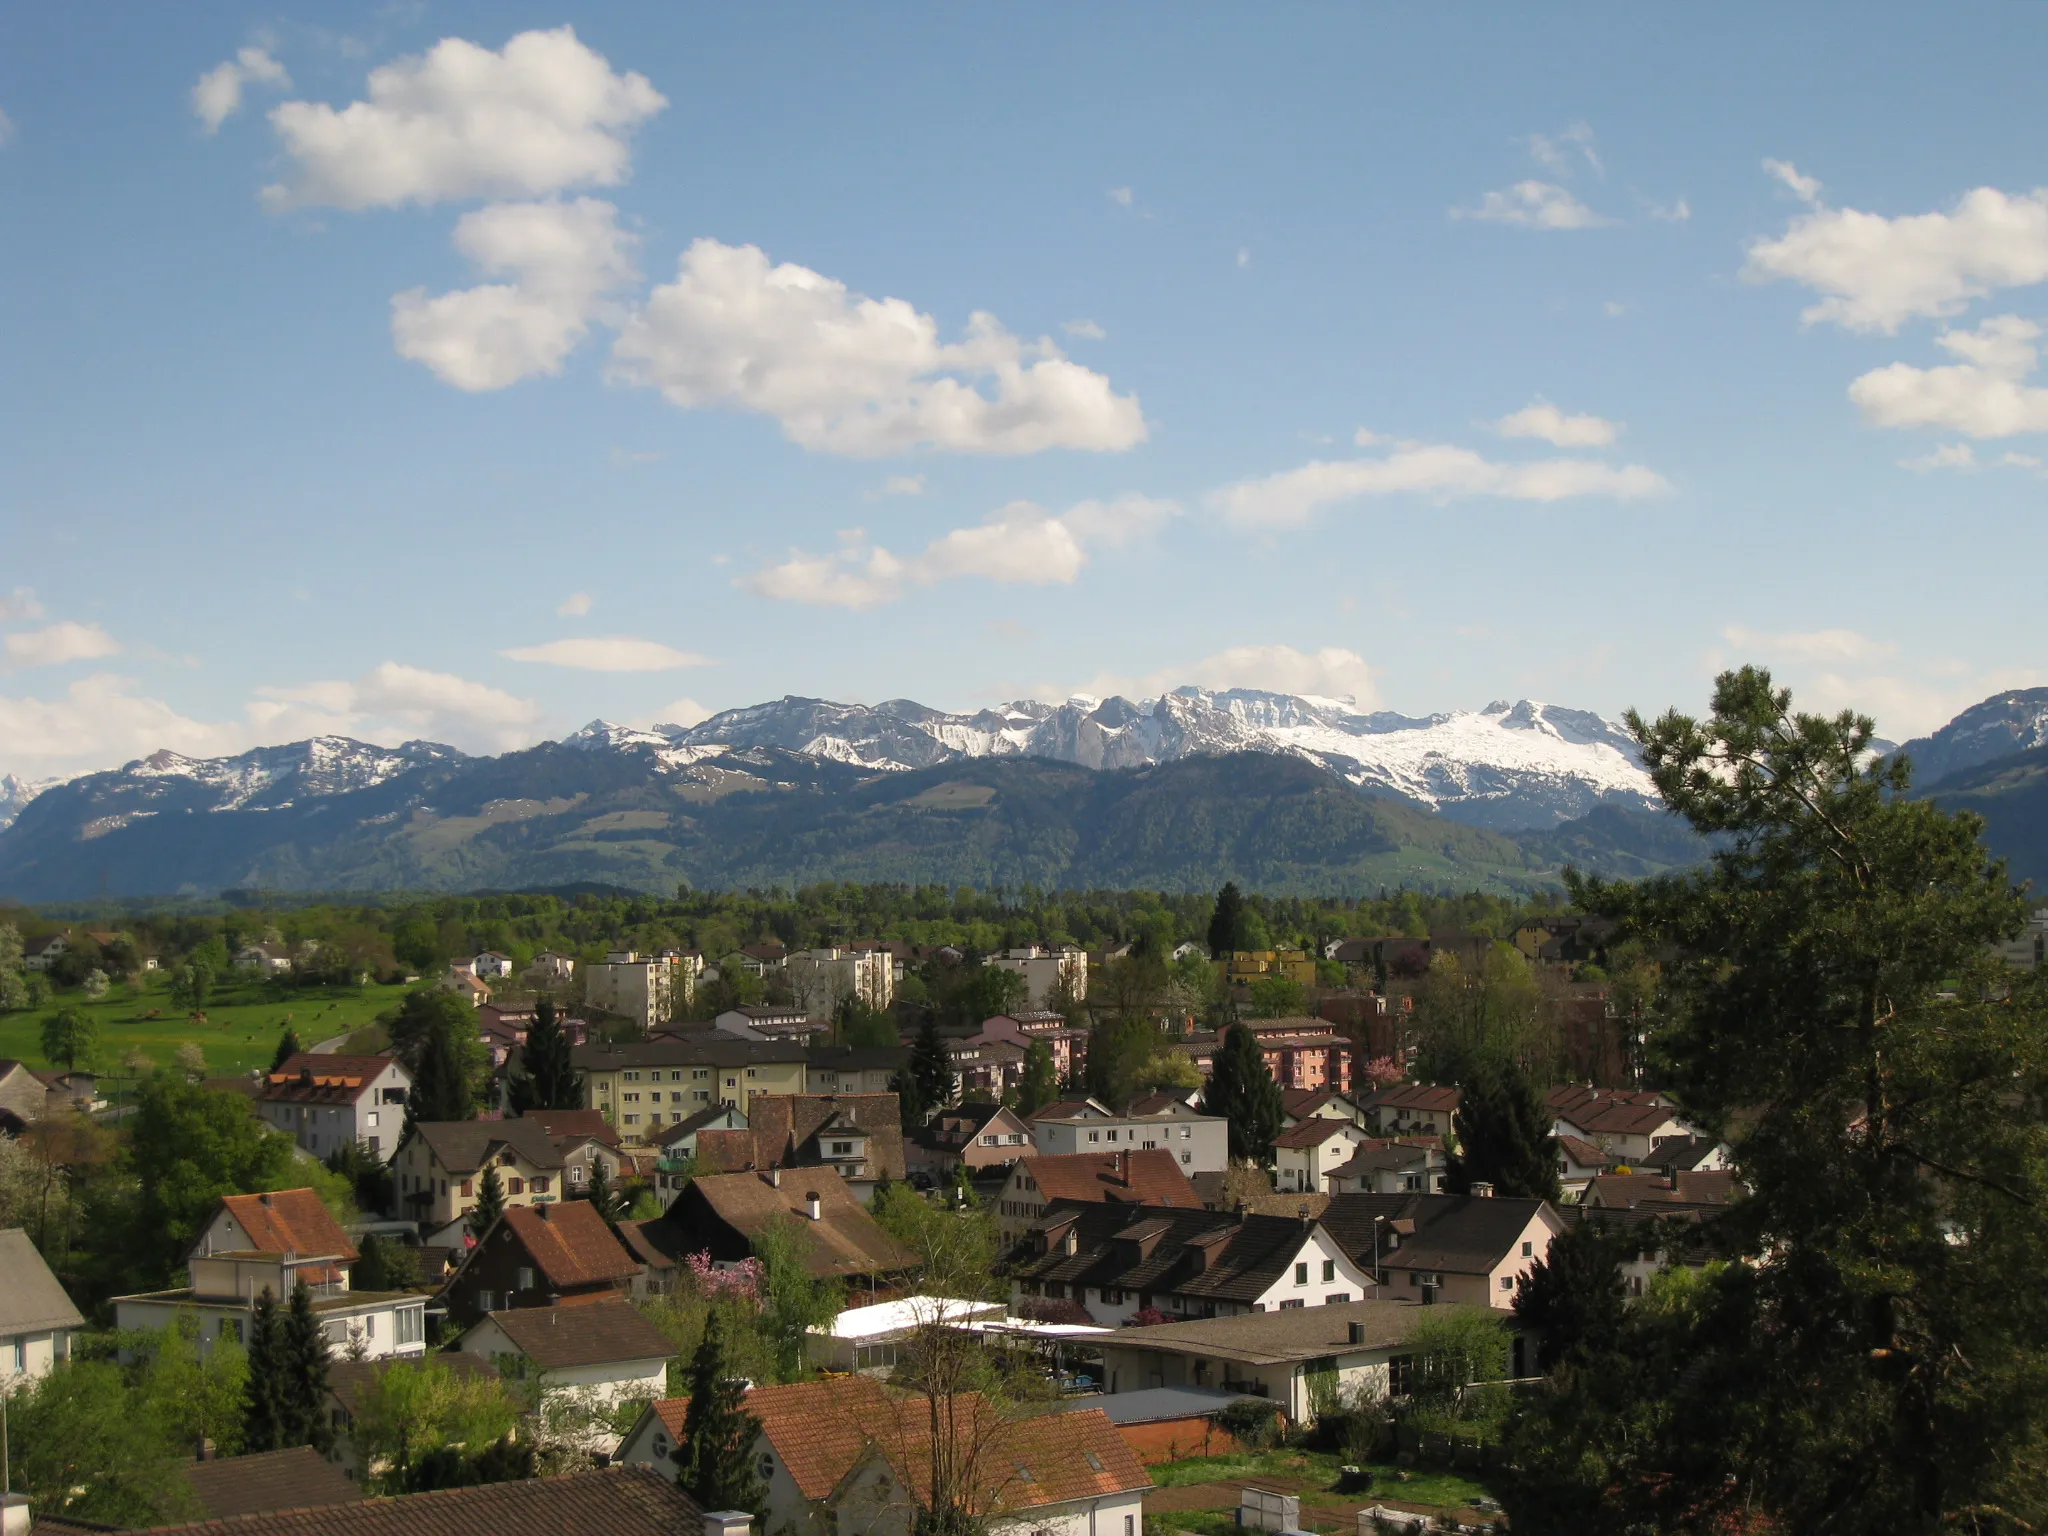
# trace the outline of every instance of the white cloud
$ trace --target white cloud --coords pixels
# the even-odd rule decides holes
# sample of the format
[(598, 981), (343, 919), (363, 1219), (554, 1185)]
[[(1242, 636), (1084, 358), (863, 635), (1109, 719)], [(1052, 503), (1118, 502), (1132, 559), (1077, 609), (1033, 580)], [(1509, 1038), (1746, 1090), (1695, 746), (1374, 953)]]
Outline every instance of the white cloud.
[(604, 307), (605, 296), (638, 277), (631, 257), (637, 238), (619, 228), (613, 204), (583, 197), (567, 202), (499, 203), (467, 213), (457, 224), (453, 243), (486, 275), (513, 279), (427, 297), (422, 288), (393, 296), (391, 322), (394, 345), (400, 356), (423, 363), (443, 382), (467, 391), (496, 390), (537, 374), (555, 374)]
[(1176, 503), (1132, 495), (1109, 501), (1083, 501), (1056, 516), (1025, 500), (997, 509), (981, 524), (944, 533), (913, 558), (905, 559), (869, 542), (860, 528), (842, 532), (840, 550), (824, 556), (794, 550), (788, 560), (742, 577), (737, 584), (773, 600), (864, 610), (896, 600), (911, 586), (976, 576), (1003, 584), (1064, 585), (1076, 581), (1093, 548), (1122, 548), (1152, 533), (1181, 510)]
[(44, 609), (33, 590), (24, 586), (17, 586), (9, 593), (0, 593), (0, 622), (31, 621), (44, 617)]
[(1236, 264), (1239, 269), (1247, 269), (1252, 263), (1252, 257), (1248, 248), (1240, 247), (1236, 254)]
[(1106, 330), (1093, 320), (1085, 317), (1064, 322), (1060, 325), (1063, 332), (1081, 339), (1101, 340), (1106, 338)]
[[(1668, 493), (1672, 488), (1660, 474), (1639, 465), (1616, 466), (1585, 459), (1557, 458), (1521, 463), (1493, 462), (1468, 449), (1447, 445), (1399, 442), (1384, 457), (1342, 461), (1314, 461), (1295, 469), (1226, 486), (1209, 497), (1231, 523), (1243, 527), (1281, 528), (1305, 525), (1320, 508), (1362, 497), (1422, 493), (1444, 501), (1462, 495), (1542, 502), (1589, 496), (1634, 500)], [(1362, 444), (1378, 441), (1370, 433), (1361, 433)]]
[(1803, 632), (1766, 633), (1740, 625), (1730, 625), (1723, 630), (1724, 639), (1739, 651), (1760, 656), (1764, 661), (1779, 660), (1840, 664), (1889, 659), (1899, 654), (1896, 643), (1874, 639), (1854, 630), (1838, 628)]
[(1979, 467), (1972, 447), (1966, 443), (1941, 444), (1926, 455), (1897, 461), (1900, 467), (1922, 472), (1943, 469), (1971, 470)]
[(594, 602), (588, 592), (577, 591), (567, 598), (555, 609), (559, 617), (582, 617), (588, 615)]
[(1350, 701), (1358, 709), (1369, 709), (1378, 703), (1377, 673), (1357, 652), (1331, 646), (1307, 652), (1285, 644), (1235, 646), (1187, 665), (1163, 668), (1139, 677), (1102, 673), (1078, 691), (1093, 696), (1155, 697), (1180, 686), (1192, 685), (1215, 690), (1241, 688)]
[(323, 103), (292, 101), (274, 108), (269, 117), (294, 167), (289, 180), (265, 189), (265, 200), (278, 207), (322, 205), (353, 209), (469, 198), (533, 198), (580, 186), (614, 186), (630, 174), (629, 133), (668, 104), (644, 76), (618, 73), (567, 27), (517, 34), (496, 52), (462, 39), (446, 37), (425, 54), (382, 65), (368, 76), (368, 97), (338, 110)]
[(1610, 318), (1618, 318), (1628, 313), (1630, 307), (1625, 301), (1608, 300), (1603, 305), (1603, 313)]
[(2004, 467), (2038, 470), (2043, 467), (2044, 461), (2040, 457), (2016, 452), (2007, 452), (2000, 457), (1999, 464)]
[(61, 620), (42, 629), (8, 634), (0, 644), (0, 655), (9, 668), (38, 667), (99, 658), (117, 653), (121, 647), (101, 626)]
[(209, 134), (216, 132), (224, 121), (241, 109), (245, 87), (256, 83), (280, 90), (290, 90), (292, 82), (285, 68), (261, 47), (243, 47), (235, 58), (221, 63), (201, 76), (191, 91), (192, 109)]
[(232, 729), (190, 719), (162, 701), (138, 695), (132, 679), (99, 672), (75, 681), (55, 700), (0, 696), (0, 770), (30, 779), (98, 770), (166, 748), (194, 756), (238, 749), (240, 742)]
[(1692, 215), (1688, 200), (1682, 197), (1671, 204), (1650, 203), (1647, 210), (1648, 215), (1653, 221), (1679, 223), (1689, 221)]
[(1816, 178), (1802, 175), (1792, 163), (1766, 157), (1762, 163), (1763, 169), (1784, 185), (1798, 198), (1811, 206), (1818, 206), (1822, 185)]
[(1932, 427), (1957, 431), (1981, 439), (2048, 430), (2048, 388), (2022, 382), (2037, 366), (2040, 326), (2014, 315), (1989, 318), (1972, 331), (1946, 331), (1936, 342), (1960, 361), (1926, 370), (1898, 362), (1859, 376), (1848, 392), (1867, 422), (1882, 427)]
[(1594, 212), (1563, 186), (1531, 179), (1517, 183), (1506, 190), (1485, 192), (1477, 208), (1451, 210), (1452, 216), (1546, 230), (1573, 230), (1601, 227), (1614, 222)]
[(1807, 323), (1827, 321), (1851, 330), (1893, 333), (1909, 318), (1948, 316), (1999, 288), (2034, 285), (2048, 279), (2048, 189), (2015, 196), (1984, 186), (1963, 194), (1952, 211), (1889, 218), (1852, 209), (1831, 209), (1818, 202), (1818, 183), (1775, 161), (1765, 165), (1809, 201), (1812, 210), (1793, 219), (1782, 237), (1752, 243), (1743, 275), (1757, 283), (1786, 277), (1826, 295), (1801, 313)]
[(857, 456), (896, 454), (921, 445), (962, 452), (1018, 454), (1060, 447), (1115, 452), (1144, 440), (1148, 428), (1136, 397), (1115, 395), (1106, 377), (1067, 360), (1049, 338), (1025, 343), (985, 311), (973, 314), (961, 342), (941, 343), (936, 320), (901, 299), (876, 300), (850, 292), (845, 284), (793, 263), (772, 267), (761, 249), (699, 238), (684, 252), (675, 282), (658, 287), (626, 325), (612, 352), (617, 376), (656, 389), (681, 408), (722, 406), (762, 412), (777, 419), (790, 439), (808, 448)]
[(1570, 175), (1580, 157), (1598, 175), (1604, 176), (1605, 170), (1595, 148), (1595, 135), (1589, 125), (1582, 121), (1572, 125), (1557, 135), (1531, 134), (1528, 141), (1529, 152), (1536, 161), (1555, 173)]
[(532, 646), (512, 648), (500, 653), (511, 660), (599, 672), (639, 672), (668, 670), (707, 664), (707, 657), (677, 650), (659, 642), (627, 636), (565, 638)]
[(1566, 415), (1557, 407), (1539, 398), (1528, 406), (1495, 422), (1494, 429), (1502, 436), (1512, 438), (1538, 438), (1560, 447), (1605, 446), (1614, 443), (1621, 430), (1621, 424), (1591, 415)]
[(1131, 207), (1135, 200), (1134, 190), (1130, 187), (1126, 186), (1109, 189), (1107, 193), (1109, 199), (1122, 207)]
[(926, 476), (921, 474), (888, 476), (881, 486), (866, 493), (863, 498), (870, 501), (900, 496), (917, 497), (926, 493)]

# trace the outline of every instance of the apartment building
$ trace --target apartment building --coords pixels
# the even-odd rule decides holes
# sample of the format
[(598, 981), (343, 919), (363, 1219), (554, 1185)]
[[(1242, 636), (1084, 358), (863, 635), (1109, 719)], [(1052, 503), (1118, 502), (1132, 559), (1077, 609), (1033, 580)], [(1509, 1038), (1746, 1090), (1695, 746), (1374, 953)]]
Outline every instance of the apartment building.
[(610, 951), (602, 962), (588, 963), (584, 968), (584, 995), (587, 1006), (634, 1020), (644, 1031), (672, 1019), (677, 1004), (689, 1000), (702, 969), (702, 956), (694, 953), (668, 949), (656, 955), (629, 950)]
[(725, 1102), (745, 1113), (754, 1094), (802, 1094), (806, 1088), (807, 1053), (801, 1041), (747, 1041), (717, 1030), (686, 1036), (666, 1035), (640, 1042), (583, 1045), (572, 1050), (573, 1063), (583, 1078), (586, 1107), (598, 1109), (628, 1145), (649, 1143), (657, 1131), (682, 1122), (708, 1106)]
[(833, 947), (798, 951), (787, 956), (783, 969), (796, 1003), (818, 1018), (829, 1018), (842, 1001), (850, 997), (878, 1011), (888, 1008), (893, 1000), (895, 973), (893, 958), (888, 952), (876, 949), (846, 949)]
[(1088, 955), (1075, 945), (1052, 948), (1034, 945), (1010, 949), (987, 960), (988, 965), (1013, 971), (1023, 976), (1026, 984), (1026, 1009), (1034, 1011), (1047, 1010), (1062, 988), (1076, 1001), (1085, 999), (1088, 985)]

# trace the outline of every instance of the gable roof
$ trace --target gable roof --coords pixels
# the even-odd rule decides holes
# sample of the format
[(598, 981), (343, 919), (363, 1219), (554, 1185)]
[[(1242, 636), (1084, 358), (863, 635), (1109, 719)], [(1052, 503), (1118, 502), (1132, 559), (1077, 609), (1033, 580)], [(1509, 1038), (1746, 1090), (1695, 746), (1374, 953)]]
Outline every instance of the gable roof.
[(1698, 1164), (1717, 1151), (1721, 1144), (1710, 1136), (1673, 1136), (1653, 1140), (1650, 1157), (1644, 1161), (1653, 1163), (1660, 1169), (1668, 1168), (1681, 1172), (1694, 1172)]
[(1202, 1205), (1194, 1186), (1169, 1150), (1137, 1149), (1117, 1153), (1026, 1156), (1019, 1160), (1024, 1172), (1051, 1201), (1062, 1200), (1150, 1205), (1195, 1209)]
[[(1058, 1202), (1039, 1221), (1013, 1261), (1013, 1274), (1029, 1280), (1247, 1302), (1258, 1299), (1282, 1277), (1314, 1230), (1314, 1223), (1277, 1215), (1232, 1215), (1209, 1211)], [(1065, 1254), (1063, 1238), (1071, 1229), (1077, 1252)]]
[(1555, 1112), (1558, 1120), (1588, 1135), (1641, 1135), (1655, 1132), (1668, 1125), (1677, 1123), (1676, 1111), (1664, 1105), (1643, 1105), (1587, 1100), (1565, 1110)]
[(1350, 1159), (1332, 1171), (1332, 1177), (1355, 1177), (1379, 1171), (1388, 1171), (1428, 1166), (1435, 1148), (1420, 1141), (1396, 1138), (1372, 1138), (1361, 1143)]
[(327, 1506), (361, 1500), (367, 1497), (360, 1484), (344, 1476), (340, 1469), (308, 1445), (291, 1449), (185, 1463), (181, 1471), (204, 1515), (215, 1520), (244, 1515)]
[(1316, 1116), (1309, 1116), (1280, 1132), (1274, 1139), (1275, 1147), (1299, 1150), (1314, 1147), (1333, 1139), (1349, 1140), (1353, 1130), (1349, 1122)]
[[(1252, 1364), (1273, 1364), (1322, 1358), (1357, 1350), (1387, 1348), (1405, 1343), (1433, 1312), (1419, 1302), (1386, 1299), (1369, 1300), (1173, 1322), (1143, 1328), (1127, 1327), (1090, 1341), (1100, 1347), (1129, 1346), (1229, 1359)], [(1440, 1307), (1486, 1315), (1491, 1309), (1446, 1302)], [(1349, 1330), (1354, 1322), (1364, 1326), (1363, 1342), (1352, 1343)]]
[(1555, 1137), (1560, 1150), (1574, 1164), (1583, 1168), (1605, 1168), (1609, 1162), (1608, 1154), (1592, 1144), (1572, 1135), (1560, 1134)]
[(1369, 1110), (1411, 1110), (1439, 1113), (1454, 1113), (1461, 1097), (1460, 1089), (1451, 1085), (1396, 1084), (1369, 1094), (1363, 1101), (1363, 1107)]
[[(760, 1173), (732, 1173), (701, 1176), (692, 1181), (661, 1221), (675, 1233), (648, 1233), (651, 1222), (642, 1226), (642, 1237), (662, 1245), (693, 1229), (699, 1203), (727, 1227), (749, 1241), (776, 1218), (794, 1218), (810, 1241), (810, 1268), (814, 1274), (839, 1276), (903, 1270), (914, 1266), (916, 1257), (883, 1231), (837, 1175), (827, 1168), (783, 1175), (779, 1186)], [(813, 1192), (819, 1196), (820, 1218), (814, 1222), (807, 1215), (807, 1196)], [(705, 1245), (698, 1239), (682, 1251), (693, 1251)]]
[(487, 1316), (517, 1348), (543, 1370), (666, 1358), (676, 1351), (665, 1335), (626, 1300), (604, 1300), (580, 1305), (540, 1307), (494, 1311)]
[(699, 1132), (702, 1128), (730, 1113), (736, 1115), (744, 1122), (745, 1117), (732, 1105), (718, 1103), (707, 1105), (692, 1113), (680, 1122), (669, 1125), (650, 1138), (653, 1145), (665, 1147)]
[(8, 1284), (0, 1289), (0, 1335), (82, 1328), (85, 1322), (23, 1228), (0, 1229), (0, 1272), (8, 1276)]
[(1378, 1250), (1383, 1266), (1486, 1275), (1510, 1254), (1533, 1218), (1548, 1210), (1553, 1221), (1560, 1220), (1541, 1199), (1417, 1193), (1389, 1194), (1358, 1193), (1332, 1196), (1321, 1221), (1354, 1260), (1369, 1265), (1374, 1252), (1376, 1215), (1391, 1223), (1412, 1223), (1412, 1230), (1398, 1235), (1398, 1247), (1388, 1247), (1386, 1230), (1382, 1227)]
[(1736, 1190), (1736, 1176), (1731, 1170), (1696, 1172), (1679, 1172), (1672, 1180), (1654, 1173), (1612, 1174), (1597, 1175), (1591, 1180), (1585, 1196), (1585, 1203), (1597, 1206), (1633, 1206), (1646, 1203), (1676, 1203), (1718, 1205), (1727, 1204)]
[[(507, 1206), (499, 1221), (514, 1236), (552, 1287), (579, 1287), (627, 1278), (639, 1272), (640, 1266), (614, 1236), (605, 1221), (588, 1200), (570, 1200), (534, 1206)], [(482, 1252), (487, 1243), (479, 1243), (473, 1254)]]
[(1349, 1110), (1356, 1107), (1348, 1096), (1332, 1088), (1305, 1089), (1282, 1089), (1282, 1103), (1285, 1114), (1296, 1117), (1310, 1117), (1330, 1103), (1342, 1103)]
[[(743, 1408), (761, 1421), (762, 1431), (805, 1498), (821, 1502), (830, 1497), (867, 1448), (870, 1425), (875, 1422), (886, 1399), (883, 1387), (871, 1376), (855, 1375), (783, 1385), (755, 1386), (744, 1395)], [(681, 1443), (689, 1397), (662, 1398), (649, 1405), (675, 1443)]]
[(518, 1118), (537, 1124), (551, 1139), (558, 1141), (570, 1138), (593, 1138), (613, 1147), (619, 1146), (620, 1136), (598, 1109), (529, 1110)]
[(497, 1148), (510, 1148), (529, 1164), (541, 1168), (560, 1168), (565, 1160), (554, 1139), (533, 1116), (493, 1121), (415, 1122), (411, 1134), (419, 1136), (436, 1162), (453, 1175), (477, 1172)]
[(396, 1063), (396, 1057), (376, 1055), (325, 1055), (302, 1051), (290, 1056), (279, 1070), (264, 1075), (256, 1096), (266, 1101), (302, 1103), (355, 1103), (369, 1090), (374, 1079)]
[(353, 1262), (360, 1254), (338, 1222), (310, 1187), (256, 1194), (227, 1195), (220, 1197), (220, 1209), (227, 1211), (248, 1237), (250, 1249), (274, 1255), (295, 1254), (304, 1258), (331, 1257)]
[(193, 1536), (677, 1536), (699, 1529), (704, 1511), (670, 1479), (648, 1467), (618, 1466), (598, 1470), (384, 1498), (155, 1527), (157, 1531)]
[[(975, 1502), (992, 1516), (1151, 1488), (1153, 1482), (1131, 1448), (1100, 1408), (1090, 1407), (1066, 1413), (1039, 1414), (965, 1431), (983, 1446), (967, 1473), (976, 1481)], [(915, 1398), (894, 1405), (876, 1438), (876, 1449), (917, 1498), (927, 1497), (932, 1468), (931, 1418)], [(951, 1407), (954, 1420), (979, 1420), (983, 1426), (996, 1410), (977, 1394), (966, 1394)]]
[(1047, 1120), (1095, 1118), (1108, 1118), (1111, 1113), (1106, 1106), (1091, 1098), (1076, 1100), (1057, 1100), (1041, 1107), (1027, 1117), (1030, 1121)]
[(868, 1159), (873, 1172), (900, 1181), (907, 1175), (898, 1095), (890, 1093), (818, 1095), (754, 1094), (748, 1099), (747, 1123), (754, 1142), (756, 1167), (789, 1166), (809, 1151), (808, 1144), (825, 1128), (836, 1123), (865, 1133), (869, 1142)]

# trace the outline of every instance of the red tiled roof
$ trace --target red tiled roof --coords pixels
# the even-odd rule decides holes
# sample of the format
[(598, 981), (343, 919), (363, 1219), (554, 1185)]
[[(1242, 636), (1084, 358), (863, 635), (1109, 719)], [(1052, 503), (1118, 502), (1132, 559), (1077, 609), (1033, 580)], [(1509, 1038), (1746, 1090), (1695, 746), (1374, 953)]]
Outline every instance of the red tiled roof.
[(640, 1269), (590, 1202), (575, 1199), (536, 1206), (515, 1206), (505, 1209), (502, 1219), (553, 1286), (583, 1286), (627, 1278)]
[(1169, 1150), (1139, 1149), (1121, 1153), (1030, 1156), (1020, 1159), (1022, 1168), (1050, 1201), (1062, 1199), (1197, 1208), (1202, 1203), (1194, 1187)]
[[(1127, 1442), (1100, 1408), (1038, 1415), (991, 1425), (985, 1422), (994, 1409), (970, 1393), (950, 1405), (956, 1434), (982, 1445), (968, 1474), (977, 1484), (974, 1501), (986, 1515), (1018, 1511), (1150, 1488), (1152, 1480)], [(931, 1472), (931, 1421), (922, 1399), (912, 1398), (890, 1403), (891, 1412), (878, 1424), (877, 1447), (917, 1498), (927, 1496)]]
[(1675, 1112), (1667, 1107), (1603, 1102), (1596, 1104), (1589, 1102), (1558, 1113), (1558, 1117), (1588, 1135), (1613, 1135), (1644, 1134), (1656, 1131), (1676, 1120)]
[(1297, 1124), (1282, 1131), (1275, 1137), (1274, 1146), (1295, 1149), (1303, 1149), (1319, 1145), (1325, 1141), (1344, 1137), (1351, 1128), (1349, 1122), (1311, 1116), (1300, 1120)]
[(294, 1253), (303, 1257), (332, 1257), (353, 1262), (360, 1253), (311, 1187), (266, 1193), (221, 1196), (221, 1204), (248, 1236), (251, 1249), (274, 1254)]
[(560, 1110), (529, 1111), (519, 1117), (537, 1124), (552, 1138), (591, 1137), (615, 1148), (620, 1140), (618, 1133), (605, 1119), (602, 1111), (595, 1109)]
[(270, 1101), (333, 1103), (354, 1103), (368, 1090), (372, 1081), (393, 1063), (393, 1057), (376, 1055), (324, 1055), (301, 1051), (288, 1058), (279, 1070), (266, 1075), (258, 1096)]

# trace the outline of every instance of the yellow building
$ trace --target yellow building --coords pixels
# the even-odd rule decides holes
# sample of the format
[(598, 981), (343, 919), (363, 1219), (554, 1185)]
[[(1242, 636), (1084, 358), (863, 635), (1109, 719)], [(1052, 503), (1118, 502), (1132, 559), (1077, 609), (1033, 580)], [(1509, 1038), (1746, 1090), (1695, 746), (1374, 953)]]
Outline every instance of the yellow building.
[(1242, 951), (1231, 954), (1225, 974), (1232, 985), (1247, 986), (1255, 981), (1272, 977), (1283, 977), (1307, 986), (1316, 982), (1316, 962), (1312, 956), (1299, 948), (1255, 951)]
[(808, 1051), (800, 1041), (754, 1041), (708, 1033), (691, 1037), (662, 1037), (621, 1044), (589, 1044), (573, 1049), (574, 1066), (583, 1078), (586, 1107), (598, 1109), (628, 1145), (651, 1141), (659, 1131), (715, 1104), (728, 1104), (745, 1113), (753, 1094), (804, 1094)]

